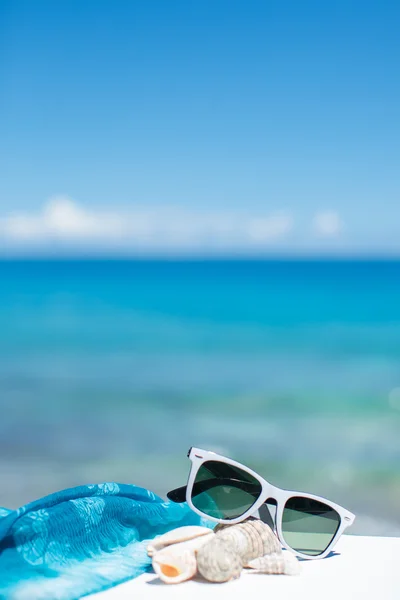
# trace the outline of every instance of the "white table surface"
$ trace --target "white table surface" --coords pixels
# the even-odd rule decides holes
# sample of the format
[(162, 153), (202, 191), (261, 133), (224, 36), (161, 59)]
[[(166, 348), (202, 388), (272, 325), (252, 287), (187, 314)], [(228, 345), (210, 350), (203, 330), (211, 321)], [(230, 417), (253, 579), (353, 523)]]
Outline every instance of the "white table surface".
[(164, 584), (153, 574), (147, 574), (100, 593), (89, 596), (90, 600), (212, 600), (220, 599), (273, 600), (400, 600), (400, 538), (365, 537), (359, 536), (342, 536), (334, 551), (334, 555), (322, 560), (301, 561), (301, 572), (299, 576), (265, 575), (244, 572), (240, 579), (223, 584), (212, 584), (198, 580), (177, 584)]

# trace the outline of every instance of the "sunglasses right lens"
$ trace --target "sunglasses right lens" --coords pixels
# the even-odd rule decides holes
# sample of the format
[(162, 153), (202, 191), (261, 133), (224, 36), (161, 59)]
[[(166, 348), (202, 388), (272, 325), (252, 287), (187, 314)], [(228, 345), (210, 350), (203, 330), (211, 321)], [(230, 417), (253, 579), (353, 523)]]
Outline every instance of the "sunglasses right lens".
[(259, 481), (247, 472), (237, 467), (218, 461), (205, 461), (198, 470), (191, 495), (191, 501), (198, 510), (208, 516), (223, 520), (231, 520), (239, 517), (246, 513), (261, 495), (262, 487)]
[(282, 520), (282, 531), (284, 539), (288, 546), (301, 553), (312, 556), (317, 556), (323, 553), (327, 548), (335, 536), (340, 524), (340, 516), (333, 508), (321, 502), (311, 499), (303, 497), (290, 497), (286, 503), (284, 508)]

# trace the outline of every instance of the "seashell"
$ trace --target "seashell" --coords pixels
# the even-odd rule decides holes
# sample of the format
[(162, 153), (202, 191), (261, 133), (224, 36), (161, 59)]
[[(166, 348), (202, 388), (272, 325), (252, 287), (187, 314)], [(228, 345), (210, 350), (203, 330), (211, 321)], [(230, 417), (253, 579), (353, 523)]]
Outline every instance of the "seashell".
[(214, 530), (215, 534), (220, 538), (228, 541), (230, 546), (235, 549), (241, 556), (243, 565), (254, 558), (260, 557), (274, 552), (278, 553), (282, 551), (280, 543), (276, 535), (267, 524), (260, 520), (250, 518), (241, 523), (234, 525), (218, 525)]
[[(196, 574), (197, 570), (196, 551), (209, 541), (210, 537), (214, 537), (214, 533), (208, 529), (207, 534), (202, 533), (198, 536), (188, 540), (178, 543), (171, 543), (155, 553), (152, 560), (153, 569), (164, 583), (179, 583), (191, 578)], [(191, 529), (189, 527), (181, 529)]]
[(257, 573), (271, 574), (275, 574), (298, 575), (300, 571), (300, 564), (295, 555), (288, 552), (281, 552), (277, 553), (276, 552), (253, 559), (245, 566)]
[(157, 538), (148, 545), (147, 551), (152, 560), (154, 570), (164, 583), (179, 583), (193, 577), (197, 571), (209, 582), (225, 582), (239, 577), (244, 567), (251, 569), (254, 573), (283, 574), (293, 575), (299, 572), (300, 566), (295, 556), (282, 550), (279, 542), (269, 525), (257, 519), (250, 518), (243, 522), (235, 525), (217, 525), (214, 531), (204, 527), (188, 526), (173, 530)]
[(200, 526), (182, 526), (184, 527), (177, 528), (155, 538), (147, 547), (147, 554), (151, 557), (158, 551), (167, 546), (175, 544), (213, 533), (209, 528)]
[(249, 519), (241, 523), (234, 525), (218, 525), (214, 530), (215, 536), (207, 541), (197, 553), (197, 565), (199, 573), (206, 579), (213, 582), (224, 582), (239, 577), (243, 567), (248, 565), (252, 560), (273, 553), (278, 555), (282, 552), (280, 544), (274, 533), (268, 525), (257, 519)]

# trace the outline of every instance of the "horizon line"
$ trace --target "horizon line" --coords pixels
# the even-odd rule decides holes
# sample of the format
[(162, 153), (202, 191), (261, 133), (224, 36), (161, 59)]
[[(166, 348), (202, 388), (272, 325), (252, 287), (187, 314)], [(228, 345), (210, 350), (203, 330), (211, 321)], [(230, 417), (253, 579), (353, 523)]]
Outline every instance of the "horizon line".
[(163, 254), (141, 254), (137, 253), (125, 254), (112, 253), (108, 254), (80, 254), (76, 253), (70, 254), (5, 254), (0, 253), (0, 262), (36, 262), (55, 261), (88, 262), (163, 262), (248, 262), (252, 261), (265, 262), (294, 262), (298, 261), (317, 262), (400, 262), (400, 254), (366, 254), (362, 253), (344, 254), (289, 253), (265, 254), (214, 254), (207, 253)]

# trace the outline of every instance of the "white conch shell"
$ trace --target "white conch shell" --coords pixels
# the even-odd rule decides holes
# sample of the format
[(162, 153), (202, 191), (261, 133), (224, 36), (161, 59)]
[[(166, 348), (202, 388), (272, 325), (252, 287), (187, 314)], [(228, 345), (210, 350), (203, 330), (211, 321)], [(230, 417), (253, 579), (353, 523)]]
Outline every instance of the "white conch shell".
[(213, 532), (210, 528), (199, 526), (184, 526), (175, 529), (155, 538), (147, 547), (147, 554), (151, 557), (158, 551), (168, 546), (196, 538), (204, 535), (208, 535)]
[(199, 573), (207, 580), (213, 582), (223, 582), (238, 578), (242, 571), (243, 567), (248, 565), (253, 560), (273, 553), (277, 555), (281, 552), (281, 547), (277, 537), (268, 525), (259, 520), (249, 518), (241, 523), (233, 525), (218, 525), (215, 529), (214, 538), (210, 538), (197, 554), (197, 565)]
[(300, 564), (295, 555), (288, 552), (275, 552), (254, 559), (248, 562), (245, 566), (257, 573), (271, 574), (275, 574), (298, 575), (300, 571)]
[(155, 553), (152, 560), (153, 569), (163, 582), (167, 583), (179, 583), (187, 580), (193, 577), (197, 571), (197, 565), (196, 554), (197, 550), (211, 538), (215, 535), (211, 530), (207, 530), (207, 536), (203, 531), (195, 538), (178, 543), (171, 543)]

